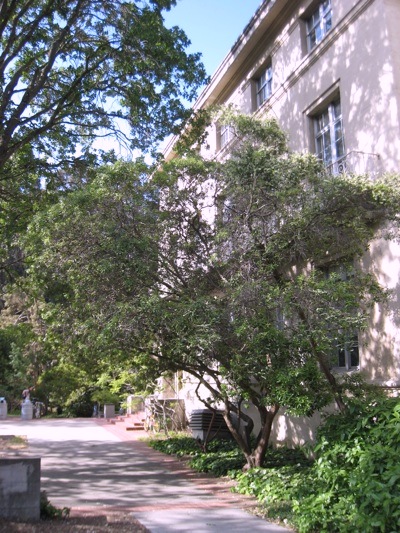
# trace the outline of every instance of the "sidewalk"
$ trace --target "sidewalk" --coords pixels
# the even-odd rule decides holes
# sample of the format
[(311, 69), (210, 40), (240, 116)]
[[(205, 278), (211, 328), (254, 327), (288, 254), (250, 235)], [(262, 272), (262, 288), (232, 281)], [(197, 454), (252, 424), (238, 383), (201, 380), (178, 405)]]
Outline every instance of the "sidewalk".
[(155, 451), (139, 440), (144, 432), (128, 431), (117, 423), (111, 424), (103, 419), (44, 419), (24, 421), (18, 418), (0, 419), (0, 434), (27, 435), (30, 449), (24, 453), (41, 457), (42, 486), (54, 506), (71, 508), (71, 517), (80, 513), (102, 513), (122, 512), (129, 513), (152, 533), (186, 532), (207, 533), (237, 533), (250, 532), (288, 533), (288, 529), (272, 524), (249, 513), (254, 504), (253, 500), (230, 492), (230, 482), (194, 473), (180, 461)]

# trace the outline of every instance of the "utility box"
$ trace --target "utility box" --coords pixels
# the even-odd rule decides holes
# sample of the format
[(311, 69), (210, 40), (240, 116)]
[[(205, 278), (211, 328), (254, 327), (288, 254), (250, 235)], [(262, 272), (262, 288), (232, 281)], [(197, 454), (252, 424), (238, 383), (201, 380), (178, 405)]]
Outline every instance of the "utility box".
[(212, 411), (208, 409), (200, 409), (192, 411), (191, 415), (189, 425), (194, 438), (202, 442), (218, 437), (219, 439), (228, 440), (232, 439), (232, 436), (226, 424), (221, 411)]
[(115, 405), (113, 404), (105, 404), (104, 407), (104, 418), (108, 418), (107, 419), (116, 417), (115, 416)]
[(0, 397), (0, 419), (6, 419), (8, 410), (7, 402), (4, 397)]
[(40, 498), (41, 458), (0, 458), (0, 519), (31, 521), (37, 521), (40, 517)]

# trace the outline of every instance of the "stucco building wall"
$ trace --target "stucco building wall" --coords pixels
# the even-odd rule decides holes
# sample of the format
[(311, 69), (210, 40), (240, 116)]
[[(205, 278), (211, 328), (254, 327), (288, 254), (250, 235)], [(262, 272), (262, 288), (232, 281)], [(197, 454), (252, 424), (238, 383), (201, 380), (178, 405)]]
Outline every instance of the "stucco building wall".
[[(288, 136), (289, 145), (292, 150), (315, 152), (314, 118), (330, 103), (340, 97), (345, 149), (345, 163), (348, 171), (360, 174), (365, 173), (373, 179), (385, 172), (399, 172), (400, 150), (400, 6), (398, 0), (331, 0), (332, 12), (332, 27), (311, 51), (307, 51), (306, 34), (306, 20), (320, 3), (313, 0), (265, 0), (213, 77), (209, 86), (204, 90), (195, 107), (205, 108), (215, 104), (231, 105), (242, 111), (260, 117), (267, 115), (275, 117)], [(389, 387), (400, 387), (400, 244), (376, 238), (362, 260), (362, 268), (375, 274), (382, 285), (392, 291), (392, 298), (388, 306), (376, 305), (371, 314), (370, 327), (359, 336), (360, 369), (370, 381)], [(256, 80), (268, 64), (272, 69), (272, 90), (268, 99), (258, 108), (256, 104)], [(207, 146), (202, 147), (203, 155), (210, 158), (224, 158), (225, 151), (221, 144), (219, 124), (214, 124), (209, 130)], [(285, 417), (277, 420), (274, 427), (276, 441), (286, 441), (285, 432), (290, 433), (293, 443), (300, 443), (301, 437), (296, 437), (291, 420)], [(181, 393), (190, 397), (190, 386), (186, 384)], [(295, 426), (300, 428), (311, 421), (297, 420)], [(306, 430), (303, 439), (312, 438), (313, 430)], [(166, 150), (169, 158), (173, 152), (172, 145)]]

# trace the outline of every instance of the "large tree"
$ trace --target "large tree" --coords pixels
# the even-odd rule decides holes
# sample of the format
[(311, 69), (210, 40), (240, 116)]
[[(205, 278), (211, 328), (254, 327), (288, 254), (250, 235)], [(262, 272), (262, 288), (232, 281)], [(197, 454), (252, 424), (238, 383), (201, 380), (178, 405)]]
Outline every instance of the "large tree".
[[(0, 0), (0, 9), (0, 283), (21, 272), (19, 252), (14, 243), (14, 236), (24, 229), (30, 218), (45, 202), (54, 202), (54, 193), (89, 180), (88, 168), (112, 155), (106, 155), (112, 145), (106, 140), (113, 137), (129, 150), (155, 148), (159, 141), (182, 126), (188, 115), (184, 100), (191, 101), (206, 78), (199, 54), (186, 53), (189, 42), (183, 31), (176, 27), (169, 29), (164, 25), (163, 12), (175, 4), (174, 0), (123, 1), (119, 0)], [(96, 138), (102, 140), (94, 150), (93, 144)]]
[(168, 29), (164, 26), (162, 12), (175, 4), (174, 0), (127, 1), (116, 0), (5, 0), (0, 3), (0, 169), (25, 146), (33, 147), (35, 156), (47, 163), (55, 164), (75, 156), (78, 144), (82, 152), (92, 138), (114, 134), (121, 139), (124, 135), (119, 119), (126, 121), (131, 128), (126, 133), (130, 147), (145, 148), (180, 127), (186, 114), (182, 97), (191, 100), (205, 80), (205, 73), (199, 61), (199, 54), (187, 54), (185, 50), (190, 42), (182, 31), (176, 27)]
[[(47, 302), (45, 308), (48, 323), (47, 340), (60, 347), (63, 358), (100, 371), (126, 362), (125, 370), (141, 369), (143, 375), (154, 378), (156, 372), (185, 370), (202, 384), (201, 398), (210, 408), (222, 407), (228, 425), (244, 453), (249, 466), (261, 465), (268, 445), (272, 423), (280, 406), (296, 414), (308, 415), (334, 399), (345, 410), (345, 385), (332, 373), (330, 357), (334, 346), (343, 347), (356, 330), (366, 326), (370, 305), (385, 296), (373, 278), (359, 268), (359, 260), (371, 240), (389, 224), (396, 230), (399, 196), (396, 180), (387, 178), (373, 183), (366, 178), (327, 175), (313, 156), (288, 152), (285, 137), (272, 119), (262, 122), (247, 117), (228, 114), (227, 118), (237, 137), (228, 159), (222, 163), (209, 162), (192, 153), (165, 165), (147, 181), (150, 171), (142, 164), (105, 167), (85, 190), (72, 193), (33, 222), (24, 247), (32, 259), (28, 281)], [(260, 431), (254, 444), (248, 437), (254, 422), (244, 408), (250, 402), (255, 407)], [(350, 274), (344, 281), (344, 267)]]

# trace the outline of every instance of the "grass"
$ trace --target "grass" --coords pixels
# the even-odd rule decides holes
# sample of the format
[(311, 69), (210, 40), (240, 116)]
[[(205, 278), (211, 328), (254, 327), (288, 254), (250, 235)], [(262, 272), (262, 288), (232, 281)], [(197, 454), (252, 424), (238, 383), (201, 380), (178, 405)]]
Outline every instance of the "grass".
[(0, 435), (0, 451), (9, 450), (17, 450), (24, 449), (28, 447), (27, 436), (4, 435)]

